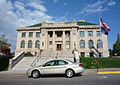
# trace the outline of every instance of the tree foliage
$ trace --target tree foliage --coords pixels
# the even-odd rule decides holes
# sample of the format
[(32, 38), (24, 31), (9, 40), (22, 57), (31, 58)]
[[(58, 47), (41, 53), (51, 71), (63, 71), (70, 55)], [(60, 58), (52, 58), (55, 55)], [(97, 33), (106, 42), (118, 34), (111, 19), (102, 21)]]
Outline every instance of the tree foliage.
[(114, 55), (119, 56), (120, 56), (120, 38), (119, 33), (117, 39), (117, 40), (115, 44), (113, 45), (113, 49)]
[(4, 43), (6, 43), (8, 41), (8, 37), (7, 39), (6, 37), (3, 33), (0, 38), (0, 41)]

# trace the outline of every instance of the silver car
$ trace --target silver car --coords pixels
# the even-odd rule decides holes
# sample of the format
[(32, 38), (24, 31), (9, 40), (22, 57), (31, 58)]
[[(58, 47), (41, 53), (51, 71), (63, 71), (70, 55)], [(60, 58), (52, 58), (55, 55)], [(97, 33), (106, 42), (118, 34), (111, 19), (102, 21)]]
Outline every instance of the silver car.
[(83, 69), (82, 64), (78, 63), (75, 63), (71, 61), (67, 60), (61, 60), (55, 59), (57, 60), (53, 60), (49, 61), (43, 65), (37, 66), (38, 67), (33, 67), (27, 70), (27, 75), (33, 77), (33, 78), (37, 78), (41, 76), (41, 75), (50, 74), (65, 74), (66, 76), (66, 77), (70, 78), (74, 76), (76, 74), (80, 74), (84, 72), (84, 67)]

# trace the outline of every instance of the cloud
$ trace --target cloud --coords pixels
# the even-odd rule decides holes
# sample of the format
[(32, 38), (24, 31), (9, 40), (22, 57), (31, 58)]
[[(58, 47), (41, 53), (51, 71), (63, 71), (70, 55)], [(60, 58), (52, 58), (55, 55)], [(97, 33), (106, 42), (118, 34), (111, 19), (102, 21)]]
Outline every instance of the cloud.
[(0, 35), (3, 34), (5, 34), (8, 39), (8, 44), (9, 42), (12, 46), (12, 51), (14, 51), (16, 47), (16, 42), (17, 34), (17, 30), (16, 32), (17, 27), (23, 27), (28, 26), (39, 23), (41, 21), (53, 22), (53, 17), (48, 15), (46, 12), (47, 12), (47, 10), (45, 6), (43, 4), (45, 3), (41, 0), (34, 0), (34, 3), (33, 0), (17, 0), (13, 2), (6, 0), (0, 0), (0, 27), (1, 25), (0, 30)]
[(32, 2), (33, 1), (25, 3), (19, 1), (15, 1), (14, 5), (17, 11), (16, 10), (16, 14), (19, 16), (17, 16), (18, 18), (18, 26), (21, 27), (32, 25), (41, 22), (39, 21), (44, 21), (48, 22), (52, 21), (52, 19), (53, 17), (48, 15), (47, 13), (46, 15), (47, 10), (45, 6), (44, 5), (43, 6), (44, 2), (41, 3), (40, 1), (40, 3), (36, 1)]
[(67, 5), (67, 3), (64, 3), (64, 5)]
[(102, 12), (108, 10), (108, 9), (102, 6), (106, 1), (104, 0), (102, 1), (98, 1), (92, 4), (88, 4), (78, 13), (81, 14), (88, 14), (86, 15), (90, 14)]
[(15, 44), (16, 40), (15, 36), (16, 38), (16, 34), (17, 22), (16, 24), (17, 19), (17, 15), (13, 12), (14, 8), (12, 3), (9, 1), (8, 2), (5, 0), (0, 0), (0, 35), (3, 34), (5, 34), (8, 39), (8, 43), (11, 43), (12, 47), (12, 49), (15, 49)]
[(54, 3), (56, 3), (60, 0), (54, 0)]
[(48, 10), (45, 8), (46, 7), (38, 3), (32, 2), (29, 3), (25, 6), (30, 6), (41, 11), (46, 12)]
[(106, 5), (111, 6), (113, 6), (117, 3), (113, 0), (112, 0)]

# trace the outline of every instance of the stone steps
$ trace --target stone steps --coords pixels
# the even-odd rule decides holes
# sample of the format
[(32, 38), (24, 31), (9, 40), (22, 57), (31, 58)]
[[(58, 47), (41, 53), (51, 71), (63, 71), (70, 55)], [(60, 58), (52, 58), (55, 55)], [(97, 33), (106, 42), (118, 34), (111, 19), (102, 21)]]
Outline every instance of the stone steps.
[[(27, 68), (28, 70), (31, 66), (31, 65), (35, 59), (37, 57), (23, 57), (23, 59), (15, 65), (12, 69), (13, 70), (23, 70), (27, 71)], [(45, 58), (45, 56), (43, 59), (43, 57), (39, 59), (38, 62), (34, 62), (36, 63), (36, 66), (41, 65), (42, 65), (46, 62), (52, 60), (57, 58)], [(58, 58), (56, 59), (68, 59), (72, 61), (73, 61), (73, 58), (65, 58), (61, 57), (63, 58)]]

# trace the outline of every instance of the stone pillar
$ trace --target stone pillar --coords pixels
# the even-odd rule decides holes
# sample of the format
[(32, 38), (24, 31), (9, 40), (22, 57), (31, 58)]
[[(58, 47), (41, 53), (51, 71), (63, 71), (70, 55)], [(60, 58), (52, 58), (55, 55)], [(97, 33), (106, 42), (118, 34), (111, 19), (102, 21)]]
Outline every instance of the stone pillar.
[(72, 37), (72, 29), (70, 32), (70, 49), (73, 50), (73, 46)]
[(63, 37), (62, 35), (63, 41), (63, 46), (62, 44), (63, 49), (61, 50), (65, 50), (66, 48), (65, 36), (65, 31), (63, 31)]
[(52, 46), (53, 50), (56, 50), (55, 39), (55, 31), (53, 31), (53, 39), (52, 44), (53, 42)]

